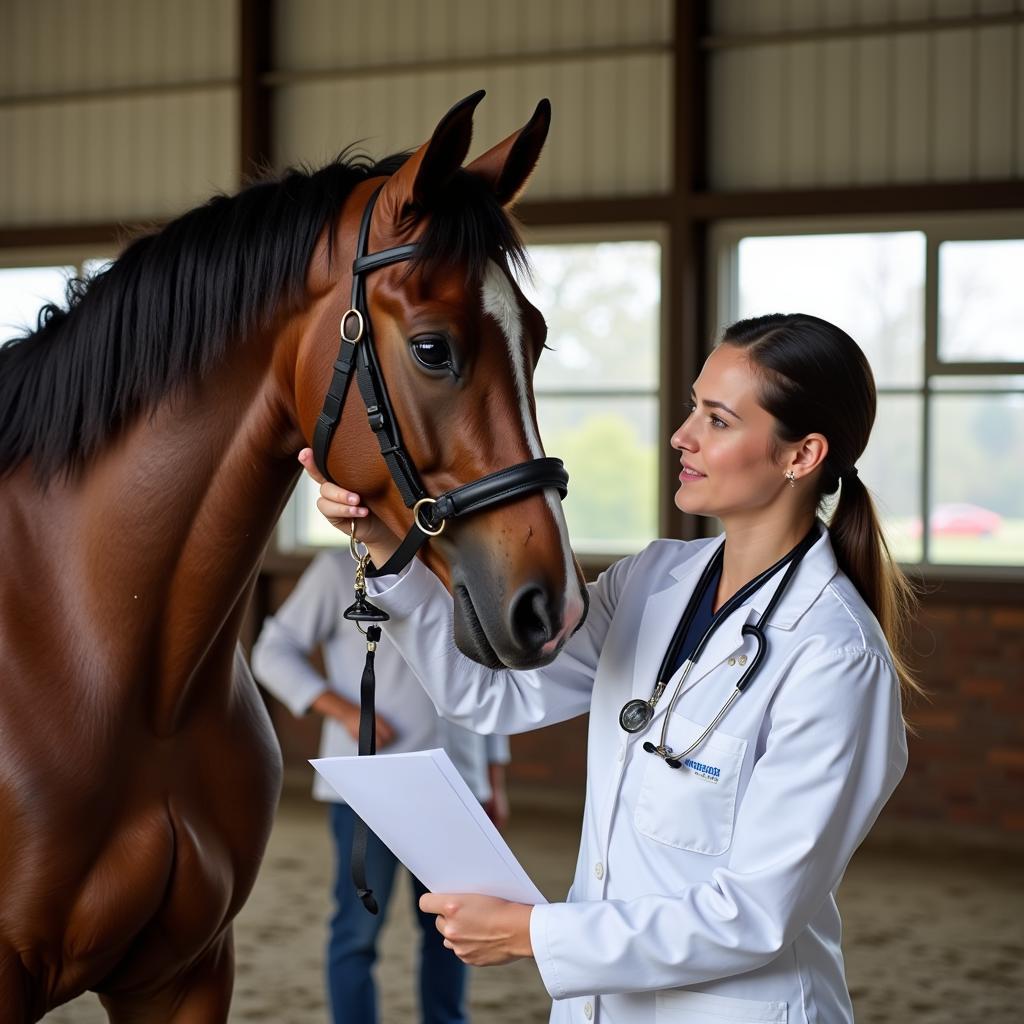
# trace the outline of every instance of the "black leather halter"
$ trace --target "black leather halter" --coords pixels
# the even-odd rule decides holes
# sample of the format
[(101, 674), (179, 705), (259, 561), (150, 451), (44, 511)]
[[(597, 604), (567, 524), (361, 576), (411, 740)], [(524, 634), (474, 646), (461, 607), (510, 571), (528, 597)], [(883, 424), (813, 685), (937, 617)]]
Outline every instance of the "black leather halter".
[(563, 500), (567, 493), (568, 475), (560, 459), (543, 456), (489, 474), (432, 498), (427, 494), (412, 460), (402, 442), (397, 421), (390, 402), (373, 341), (372, 327), (366, 300), (365, 275), (380, 268), (412, 259), (419, 247), (415, 244), (394, 247), (368, 255), (367, 250), (371, 215), (383, 184), (373, 193), (363, 213), (352, 270), (351, 306), (340, 320), (341, 344), (332, 379), (316, 424), (312, 446), (316, 465), (325, 478), (334, 482), (327, 468), (327, 456), (342, 413), (353, 371), (382, 454), (407, 508), (413, 509), (413, 524), (397, 551), (382, 567), (367, 566), (366, 576), (380, 576), (397, 572), (409, 563), (429, 536), (439, 535), (449, 519), (479, 511), (549, 487), (557, 489)]

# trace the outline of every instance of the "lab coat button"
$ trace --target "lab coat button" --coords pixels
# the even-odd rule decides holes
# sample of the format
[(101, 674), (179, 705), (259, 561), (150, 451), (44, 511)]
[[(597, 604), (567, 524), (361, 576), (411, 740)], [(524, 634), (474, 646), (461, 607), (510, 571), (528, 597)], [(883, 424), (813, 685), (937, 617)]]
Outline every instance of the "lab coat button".
[(591, 1020), (593, 1017), (593, 1008), (592, 1003), (588, 1002), (584, 1006), (584, 1014), (587, 1020)]
[(746, 655), (742, 655), (738, 658), (740, 666), (745, 666), (748, 660)]
[(736, 665), (736, 658), (731, 656), (728, 660), (728, 664), (731, 668), (732, 667)]
[(594, 867), (594, 871), (595, 877), (599, 880), (603, 879), (604, 871), (604, 867), (602, 862), (598, 861)]

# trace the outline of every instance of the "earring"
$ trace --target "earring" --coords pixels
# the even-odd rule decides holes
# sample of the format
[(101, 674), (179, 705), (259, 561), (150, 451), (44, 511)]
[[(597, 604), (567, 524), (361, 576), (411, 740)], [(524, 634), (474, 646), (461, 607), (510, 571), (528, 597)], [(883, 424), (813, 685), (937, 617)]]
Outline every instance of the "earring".
[(789, 483), (791, 487), (795, 487), (796, 478), (795, 474), (791, 469), (785, 473), (785, 478)]

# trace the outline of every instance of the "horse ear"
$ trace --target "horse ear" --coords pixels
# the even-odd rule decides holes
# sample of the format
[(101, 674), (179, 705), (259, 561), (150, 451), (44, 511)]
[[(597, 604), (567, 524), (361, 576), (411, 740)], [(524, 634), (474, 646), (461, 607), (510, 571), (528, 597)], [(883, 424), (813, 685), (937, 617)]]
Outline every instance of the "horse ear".
[(378, 206), (395, 224), (403, 219), (409, 205), (428, 210), (432, 198), (450, 179), (461, 166), (468, 152), (472, 136), (472, 121), (475, 108), (485, 95), (485, 90), (479, 90), (455, 104), (441, 119), (429, 140), (419, 147), (391, 177), (381, 192)]
[(467, 165), (466, 170), (487, 180), (502, 206), (509, 206), (521, 195), (535, 167), (549, 130), (551, 117), (551, 107), (549, 99), (542, 99), (527, 125)]

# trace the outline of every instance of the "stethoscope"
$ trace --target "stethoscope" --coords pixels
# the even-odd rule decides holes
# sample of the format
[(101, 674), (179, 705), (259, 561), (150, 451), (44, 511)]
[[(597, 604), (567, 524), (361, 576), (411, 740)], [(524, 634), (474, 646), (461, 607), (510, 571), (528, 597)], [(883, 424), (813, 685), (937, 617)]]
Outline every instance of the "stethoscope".
[[(752, 681), (761, 664), (767, 645), (764, 628), (791, 581), (803, 557), (820, 537), (817, 520), (807, 535), (796, 547), (734, 594), (715, 615), (710, 626), (685, 662), (664, 719), (658, 745), (645, 740), (643, 749), (662, 758), (670, 768), (681, 769), (685, 758), (703, 744), (725, 716), (733, 704)], [(709, 724), (689, 746), (677, 753), (667, 746), (667, 734), (672, 712), (677, 704), (689, 672), (700, 657), (717, 628), (762, 585), (784, 566), (786, 570), (767, 607), (756, 624), (744, 624), (741, 635), (755, 637), (756, 649), (733, 691)], [(718, 550), (702, 574), (669, 644), (658, 672), (656, 685), (649, 699), (635, 698), (624, 704), (619, 716), (620, 725), (627, 733), (636, 733), (645, 729), (653, 718), (656, 706), (667, 686), (671, 670), (686, 639), (688, 631), (713, 579), (718, 577), (724, 557), (724, 544)]]

